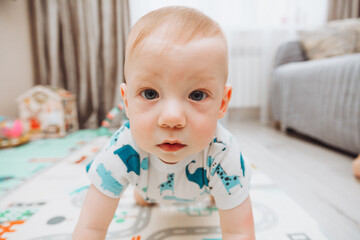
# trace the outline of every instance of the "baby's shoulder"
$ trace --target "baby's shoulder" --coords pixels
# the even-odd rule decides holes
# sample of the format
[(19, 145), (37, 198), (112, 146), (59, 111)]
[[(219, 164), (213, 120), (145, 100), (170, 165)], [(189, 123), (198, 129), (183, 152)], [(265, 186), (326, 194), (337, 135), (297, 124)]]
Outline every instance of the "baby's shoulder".
[(134, 146), (135, 145), (134, 140), (131, 133), (130, 129), (130, 125), (128, 121), (127, 121), (113, 134), (107, 144), (106, 149), (117, 149), (123, 146), (130, 145), (130, 146)]
[(224, 127), (219, 123), (218, 123), (214, 139), (214, 142), (217, 142), (222, 144), (225, 145), (229, 146), (233, 144), (235, 139), (232, 133), (230, 133), (230, 131)]
[(238, 148), (236, 140), (232, 134), (220, 124), (218, 124), (215, 135), (208, 147), (207, 154), (213, 158), (221, 156), (228, 152), (234, 148)]
[(227, 168), (231, 168), (235, 165), (238, 165), (238, 161), (241, 157), (240, 149), (237, 142), (235, 138), (229, 131), (219, 124), (218, 124), (216, 133), (212, 142), (210, 143), (208, 148), (204, 155), (206, 161), (206, 166), (211, 171), (209, 172), (213, 174), (215, 170), (223, 166)]

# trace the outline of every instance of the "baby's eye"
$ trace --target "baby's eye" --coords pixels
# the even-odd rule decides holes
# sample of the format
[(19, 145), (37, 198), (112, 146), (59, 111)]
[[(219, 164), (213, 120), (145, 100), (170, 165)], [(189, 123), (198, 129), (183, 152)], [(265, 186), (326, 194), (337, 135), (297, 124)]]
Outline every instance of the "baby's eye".
[(203, 100), (208, 96), (205, 92), (197, 90), (198, 91), (194, 91), (190, 93), (189, 98), (195, 101), (199, 101)]
[(152, 100), (159, 97), (159, 95), (155, 90), (151, 89), (147, 89), (145, 90), (140, 93), (143, 98), (150, 100)]

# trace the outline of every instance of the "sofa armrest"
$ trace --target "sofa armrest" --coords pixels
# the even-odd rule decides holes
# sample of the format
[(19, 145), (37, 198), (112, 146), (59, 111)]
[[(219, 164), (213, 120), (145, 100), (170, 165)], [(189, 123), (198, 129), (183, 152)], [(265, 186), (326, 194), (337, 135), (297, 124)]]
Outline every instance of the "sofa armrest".
[(274, 120), (281, 122), (282, 129), (290, 128), (321, 141), (327, 144), (344, 150), (348, 152), (358, 154), (360, 150), (360, 73), (360, 53), (354, 53), (345, 55), (311, 61), (306, 61), (287, 64), (278, 67), (273, 71), (271, 100), (272, 114)]
[(281, 65), (288, 64), (286, 63), (305, 61), (307, 60), (301, 45), (299, 41), (294, 41), (290, 42), (287, 42), (281, 45), (280, 46), (275, 57), (274, 66), (275, 68)]

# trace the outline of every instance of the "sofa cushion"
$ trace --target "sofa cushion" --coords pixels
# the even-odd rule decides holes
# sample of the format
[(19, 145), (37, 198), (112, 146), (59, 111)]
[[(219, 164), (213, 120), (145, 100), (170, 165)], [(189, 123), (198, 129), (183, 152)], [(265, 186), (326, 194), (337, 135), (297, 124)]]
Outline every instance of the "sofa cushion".
[(305, 52), (306, 57), (310, 60), (318, 59), (337, 56), (351, 53), (360, 52), (360, 18), (355, 18), (351, 19), (345, 19), (333, 21), (322, 27), (314, 30), (308, 31), (303, 31), (299, 32), (299, 39), (303, 48)]
[(305, 52), (306, 56), (309, 60), (313, 60), (336, 56), (347, 54), (354, 53), (356, 48), (357, 34), (355, 30), (346, 28), (342, 28), (332, 27), (328, 26), (312, 31), (305, 31), (299, 32), (300, 41)]
[(329, 22), (328, 26), (335, 29), (342, 29), (346, 30), (355, 31), (356, 35), (355, 50), (355, 52), (360, 52), (360, 18), (356, 19), (350, 19), (338, 20)]

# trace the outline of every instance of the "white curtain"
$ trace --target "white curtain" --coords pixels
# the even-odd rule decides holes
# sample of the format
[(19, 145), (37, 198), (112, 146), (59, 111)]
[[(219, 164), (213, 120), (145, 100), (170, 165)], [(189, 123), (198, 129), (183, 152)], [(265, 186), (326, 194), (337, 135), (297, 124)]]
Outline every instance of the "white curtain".
[(228, 81), (233, 87), (233, 98), (229, 107), (236, 108), (260, 107), (260, 121), (266, 123), (269, 118), (269, 92), (274, 55), (278, 46), (283, 42), (295, 39), (297, 31), (316, 27), (325, 24), (327, 17), (327, 0), (225, 0), (174, 0), (170, 1), (158, 0), (132, 0), (130, 3), (131, 23), (132, 25), (143, 15), (150, 11), (164, 6), (175, 5), (182, 5), (195, 8), (203, 12), (212, 18), (220, 24), (226, 34), (229, 45), (229, 76)]

